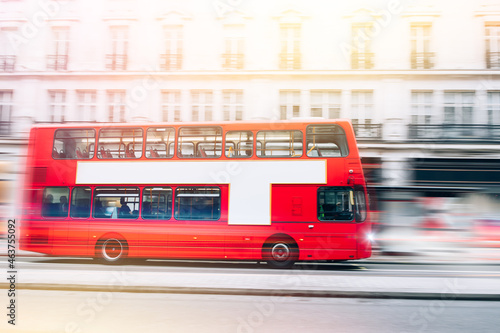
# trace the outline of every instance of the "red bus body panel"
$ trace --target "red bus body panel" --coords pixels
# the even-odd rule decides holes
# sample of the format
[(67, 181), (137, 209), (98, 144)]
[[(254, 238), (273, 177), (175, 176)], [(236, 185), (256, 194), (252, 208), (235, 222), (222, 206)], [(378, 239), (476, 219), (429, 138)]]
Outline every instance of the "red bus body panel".
[[(341, 186), (366, 185), (353, 131), (349, 121), (288, 122), (268, 123), (257, 122), (180, 124), (103, 124), (48, 126), (38, 126), (31, 130), (28, 152), (25, 192), (21, 225), (21, 249), (59, 256), (75, 256), (90, 257), (94, 256), (97, 241), (107, 235), (116, 235), (128, 241), (128, 257), (191, 259), (262, 260), (262, 248), (267, 239), (274, 235), (286, 235), (292, 238), (299, 248), (299, 260), (342, 260), (368, 258), (371, 254), (371, 245), (368, 237), (371, 231), (369, 217), (363, 222), (339, 222), (318, 220), (317, 207), (317, 191), (320, 186)], [(225, 130), (245, 130), (254, 132), (254, 140), (258, 131), (266, 129), (301, 130), (305, 133), (308, 124), (339, 124), (346, 132), (349, 149), (348, 157), (326, 158), (327, 177), (326, 184), (273, 184), (271, 191), (271, 225), (228, 225), (229, 184), (218, 184), (221, 190), (221, 218), (215, 221), (176, 220), (173, 216), (167, 220), (146, 220), (141, 217), (136, 219), (111, 221), (92, 217), (86, 218), (47, 218), (40, 216), (43, 188), (59, 186), (73, 188), (76, 184), (77, 160), (59, 160), (51, 158), (55, 131), (59, 128), (95, 128), (98, 134), (100, 128), (113, 127), (143, 127), (144, 134), (149, 127), (165, 126), (176, 128), (176, 134), (180, 126), (220, 126)], [(303, 156), (293, 160), (322, 160), (318, 158), (307, 157), (304, 149)], [(261, 161), (266, 159), (253, 155), (249, 160)], [(141, 189), (152, 184), (134, 184), (133, 186)], [(135, 161), (152, 161), (143, 155)], [(217, 160), (239, 160), (226, 158), (223, 153)], [(96, 152), (90, 161), (99, 162)], [(180, 184), (163, 184), (174, 189)], [(93, 189), (103, 185), (85, 184)], [(189, 159), (193, 164), (203, 159)], [(170, 161), (180, 160), (174, 156)]]

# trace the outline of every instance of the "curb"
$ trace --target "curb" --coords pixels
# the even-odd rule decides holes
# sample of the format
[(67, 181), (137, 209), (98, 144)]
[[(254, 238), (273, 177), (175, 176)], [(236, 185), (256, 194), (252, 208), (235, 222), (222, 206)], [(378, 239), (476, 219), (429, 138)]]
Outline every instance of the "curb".
[[(213, 295), (252, 296), (282, 297), (335, 298), (378, 299), (396, 299), (419, 300), (468, 301), (500, 301), (500, 294), (469, 294), (439, 293), (427, 292), (423, 293), (407, 292), (377, 292), (355, 291), (309, 290), (290, 290), (284, 289), (280, 290), (262, 289), (222, 288), (203, 288), (181, 287), (170, 287), (122, 286), (97, 285), (59, 284), (49, 284), (21, 283), (16, 285), (16, 289), (23, 290), (75, 291), (94, 292), (115, 292), (138, 293), (188, 294)], [(0, 283), (0, 289), (8, 289), (10, 284), (4, 283)]]

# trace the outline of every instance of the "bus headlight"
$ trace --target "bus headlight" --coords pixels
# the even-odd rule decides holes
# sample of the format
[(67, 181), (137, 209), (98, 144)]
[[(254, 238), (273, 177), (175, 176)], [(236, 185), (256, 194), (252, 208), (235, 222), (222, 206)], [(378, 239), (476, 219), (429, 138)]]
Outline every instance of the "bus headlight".
[(372, 233), (368, 233), (366, 236), (366, 237), (369, 241), (373, 243), (375, 240), (374, 234)]

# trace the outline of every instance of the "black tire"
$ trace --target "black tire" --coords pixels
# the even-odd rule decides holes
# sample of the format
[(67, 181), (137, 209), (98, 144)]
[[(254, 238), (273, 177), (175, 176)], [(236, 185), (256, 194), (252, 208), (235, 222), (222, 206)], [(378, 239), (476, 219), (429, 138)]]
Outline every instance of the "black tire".
[(275, 268), (282, 269), (291, 268), (298, 259), (298, 249), (296, 245), (288, 241), (281, 240), (277, 240), (270, 243), (266, 243), (263, 248), (263, 258), (271, 268)]
[(128, 251), (128, 247), (127, 242), (121, 239), (113, 237), (109, 237), (101, 240), (97, 242), (96, 249), (96, 256), (99, 261), (106, 264), (119, 264), (123, 263), (127, 255)]

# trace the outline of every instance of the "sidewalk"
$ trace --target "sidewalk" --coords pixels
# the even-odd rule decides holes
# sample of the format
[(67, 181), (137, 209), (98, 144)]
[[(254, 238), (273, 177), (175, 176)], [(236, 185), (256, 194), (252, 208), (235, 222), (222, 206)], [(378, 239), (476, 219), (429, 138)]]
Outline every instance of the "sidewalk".
[[(17, 271), (16, 282), (16, 289), (89, 291), (112, 292), (210, 294), (235, 295), (326, 297), (373, 298), (395, 299), (486, 300), (500, 301), (500, 280), (495, 272), (481, 277), (456, 277), (450, 278), (430, 277), (367, 275), (364, 270), (356, 271), (360, 274), (315, 275), (299, 270), (290, 270), (250, 273), (245, 269), (228, 272), (208, 272), (204, 271), (188, 272), (180, 272), (175, 270), (142, 272), (130, 269), (130, 266), (102, 266), (103, 270), (87, 270), (78, 268), (73, 270), (35, 269), (25, 265)], [(0, 288), (9, 289), (8, 283), (0, 283)]]

